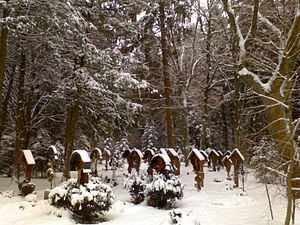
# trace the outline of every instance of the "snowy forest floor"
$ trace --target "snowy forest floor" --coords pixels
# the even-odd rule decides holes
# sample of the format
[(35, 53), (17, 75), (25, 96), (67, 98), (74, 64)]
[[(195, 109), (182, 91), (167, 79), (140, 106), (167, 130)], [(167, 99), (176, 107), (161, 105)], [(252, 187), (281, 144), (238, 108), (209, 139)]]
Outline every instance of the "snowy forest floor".
[[(251, 172), (246, 174), (245, 179), (245, 192), (240, 188), (233, 189), (233, 181), (226, 180), (226, 173), (224, 169), (218, 172), (212, 172), (205, 166), (205, 173), (204, 188), (198, 192), (194, 186), (194, 175), (191, 164), (186, 168), (182, 163), (180, 179), (185, 186), (183, 199), (178, 201), (176, 205), (177, 209), (181, 210), (184, 216), (182, 220), (182, 225), (273, 225), (284, 224), (287, 201), (285, 197), (285, 189), (278, 185), (268, 185), (274, 217), (274, 220), (271, 219), (270, 212), (265, 185), (257, 182)], [(58, 211), (43, 199), (44, 190), (51, 187), (47, 179), (33, 179), (32, 182), (36, 184), (37, 202), (28, 202), (33, 199), (27, 199), (18, 195), (17, 185), (9, 178), (0, 177), (0, 225), (72, 225), (76, 224), (70, 215), (68, 211)], [(135, 205), (130, 202), (130, 195), (123, 187), (124, 171), (126, 174), (127, 168), (126, 164), (116, 171), (118, 185), (112, 188), (116, 198), (111, 210), (105, 215), (103, 225), (170, 225), (170, 210), (158, 209), (148, 206), (145, 200), (142, 204)], [(112, 170), (105, 171), (103, 165), (99, 165), (98, 172), (104, 176), (112, 176)], [(296, 224), (300, 224), (300, 215), (299, 202), (297, 202), (296, 213)], [(15, 194), (10, 198), (5, 196), (9, 190), (13, 190)], [(61, 173), (58, 173), (56, 179), (56, 185), (58, 185), (61, 179)], [(141, 171), (146, 171), (147, 166), (143, 163)], [(76, 177), (76, 173), (72, 173), (72, 177)], [(60, 217), (55, 215), (60, 214)]]

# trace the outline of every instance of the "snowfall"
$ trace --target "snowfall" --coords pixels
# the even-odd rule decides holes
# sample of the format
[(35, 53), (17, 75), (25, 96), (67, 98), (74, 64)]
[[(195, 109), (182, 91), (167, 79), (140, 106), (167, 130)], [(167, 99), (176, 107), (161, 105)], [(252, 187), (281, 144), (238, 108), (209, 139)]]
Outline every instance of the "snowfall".
[[(186, 168), (182, 163), (180, 179), (185, 186), (183, 191), (184, 195), (182, 199), (177, 201), (175, 206), (175, 210), (182, 213), (180, 225), (280, 225), (284, 224), (287, 201), (285, 195), (285, 190), (282, 186), (269, 184), (267, 187), (270, 195), (270, 204), (267, 197), (266, 186), (267, 185), (257, 182), (251, 170), (247, 168), (244, 178), (244, 186), (240, 176), (240, 188), (233, 188), (233, 180), (226, 180), (226, 173), (223, 168), (218, 172), (214, 172), (205, 166), (205, 174), (204, 187), (199, 191), (195, 188), (194, 175), (191, 164)], [(46, 178), (34, 179), (31, 181), (36, 184), (36, 193), (23, 197), (19, 195), (18, 189), (16, 183), (10, 178), (4, 177), (0, 177), (0, 225), (71, 225), (76, 224), (68, 210), (56, 209), (48, 203), (48, 200), (44, 200), (44, 191), (50, 188), (50, 184)], [(173, 209), (158, 209), (147, 205), (146, 201), (136, 205), (131, 202), (131, 198), (128, 191), (124, 189), (123, 183), (127, 167), (125, 163), (124, 166), (116, 171), (116, 176), (118, 185), (112, 188), (113, 192), (115, 196), (115, 200), (110, 211), (103, 216), (103, 221), (99, 224), (108, 225), (170, 225), (170, 213)], [(98, 165), (98, 173), (102, 176), (112, 177), (112, 170), (105, 171), (103, 163)], [(61, 181), (61, 173), (56, 173), (55, 184), (57, 187)], [(300, 224), (300, 218), (299, 207), (296, 207), (296, 224)], [(147, 168), (147, 164), (142, 164), (141, 169), (145, 172)], [(273, 213), (273, 220), (270, 211), (270, 206)], [(71, 176), (76, 178), (76, 171)]]

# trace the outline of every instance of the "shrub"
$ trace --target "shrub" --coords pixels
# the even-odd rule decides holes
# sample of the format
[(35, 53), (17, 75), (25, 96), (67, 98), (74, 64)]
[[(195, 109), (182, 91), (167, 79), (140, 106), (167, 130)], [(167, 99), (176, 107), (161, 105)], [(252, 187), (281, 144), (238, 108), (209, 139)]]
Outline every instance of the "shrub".
[(25, 196), (34, 192), (35, 188), (35, 184), (33, 183), (31, 183), (26, 180), (24, 180), (24, 181), (18, 184), (18, 187), (20, 192), (22, 196)]
[(127, 178), (125, 179), (123, 184), (125, 189), (128, 190), (134, 204), (138, 204), (145, 200), (145, 195), (144, 191), (146, 187), (147, 178), (145, 174), (141, 174), (141, 176), (139, 176), (135, 173), (131, 173), (133, 174), (129, 174)]
[(80, 222), (92, 222), (98, 220), (100, 216), (104, 215), (111, 207), (113, 202), (114, 198), (111, 188), (107, 185), (102, 183), (99, 178), (91, 178), (90, 182), (83, 185), (78, 186), (76, 180), (77, 179), (69, 179), (68, 181), (64, 182), (58, 187), (54, 188), (49, 194), (49, 198), (50, 204), (58, 208), (62, 207), (68, 209), (72, 212), (75, 219)]
[(146, 185), (146, 189), (145, 192), (147, 197), (148, 203), (148, 205), (155, 207), (162, 208), (172, 208), (176, 200), (180, 200), (183, 196), (183, 185), (177, 176), (176, 176), (172, 174), (168, 177), (163, 176), (165, 175), (160, 174), (158, 175), (154, 175), (153, 178), (152, 182)]
[(279, 183), (280, 181), (278, 174), (276, 172), (278, 167), (279, 169), (280, 165), (280, 157), (277, 152), (275, 147), (275, 143), (273, 141), (266, 139), (268, 138), (263, 137), (256, 146), (253, 147), (253, 155), (250, 162), (250, 166), (254, 169), (255, 176), (260, 182), (267, 183)]

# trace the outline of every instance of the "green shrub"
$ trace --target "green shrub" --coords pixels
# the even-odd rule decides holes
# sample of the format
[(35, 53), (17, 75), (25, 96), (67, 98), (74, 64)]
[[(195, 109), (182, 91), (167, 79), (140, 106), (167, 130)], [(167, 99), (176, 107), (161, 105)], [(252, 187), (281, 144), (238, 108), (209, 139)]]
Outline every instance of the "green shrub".
[(184, 187), (178, 177), (172, 174), (171, 175), (167, 177), (161, 174), (159, 175), (154, 175), (151, 183), (147, 184), (145, 192), (147, 197), (148, 205), (155, 207), (162, 208), (172, 208), (176, 201), (181, 199), (183, 196), (183, 189)]
[(49, 198), (50, 204), (58, 208), (62, 207), (68, 209), (73, 212), (73, 217), (79, 222), (93, 222), (98, 220), (100, 216), (104, 215), (111, 208), (114, 198), (111, 188), (107, 185), (102, 183), (99, 178), (92, 178), (90, 182), (83, 185), (78, 186), (75, 179), (69, 179), (68, 181), (64, 182), (58, 187), (54, 188), (49, 194)]

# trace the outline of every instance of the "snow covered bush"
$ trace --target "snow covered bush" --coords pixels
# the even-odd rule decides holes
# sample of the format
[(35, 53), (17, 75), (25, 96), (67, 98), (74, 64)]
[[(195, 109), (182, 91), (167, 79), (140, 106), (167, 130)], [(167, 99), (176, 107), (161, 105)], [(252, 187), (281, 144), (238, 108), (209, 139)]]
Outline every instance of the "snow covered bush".
[(141, 174), (140, 176), (135, 173), (131, 173), (133, 174), (129, 174), (125, 179), (123, 184), (125, 189), (128, 190), (134, 204), (138, 204), (145, 200), (145, 194), (144, 192), (146, 187), (147, 179), (146, 175), (145, 174)]
[(64, 182), (58, 187), (54, 188), (49, 194), (49, 198), (50, 204), (58, 208), (62, 207), (68, 209), (73, 212), (73, 215), (76, 220), (80, 222), (92, 222), (97, 220), (101, 216), (105, 214), (111, 207), (114, 200), (114, 196), (111, 188), (107, 185), (102, 183), (99, 178), (91, 178), (90, 182), (83, 185), (78, 186), (76, 179), (69, 179), (68, 181)]
[(279, 156), (275, 147), (275, 143), (273, 141), (269, 140), (266, 138), (262, 138), (259, 143), (255, 146), (253, 148), (254, 153), (253, 154), (250, 161), (250, 166), (254, 169), (255, 173), (255, 177), (261, 182), (271, 183), (275, 183), (278, 182), (278, 173), (276, 173), (276, 172), (280, 166), (280, 156)]
[(150, 183), (146, 185), (145, 193), (147, 198), (148, 205), (155, 207), (162, 208), (172, 208), (176, 201), (176, 200), (180, 200), (183, 196), (183, 189), (184, 187), (178, 177), (172, 174), (168, 177), (165, 176), (161, 174), (153, 174), (153, 179)]
[(25, 196), (34, 192), (35, 188), (36, 185), (33, 183), (27, 181), (27, 180), (23, 180), (25, 181), (19, 183), (18, 186), (20, 192), (22, 196)]
[(172, 209), (169, 214), (170, 216), (170, 225), (200, 225), (200, 223), (196, 220), (198, 219), (193, 218), (186, 214), (182, 211), (179, 209)]

